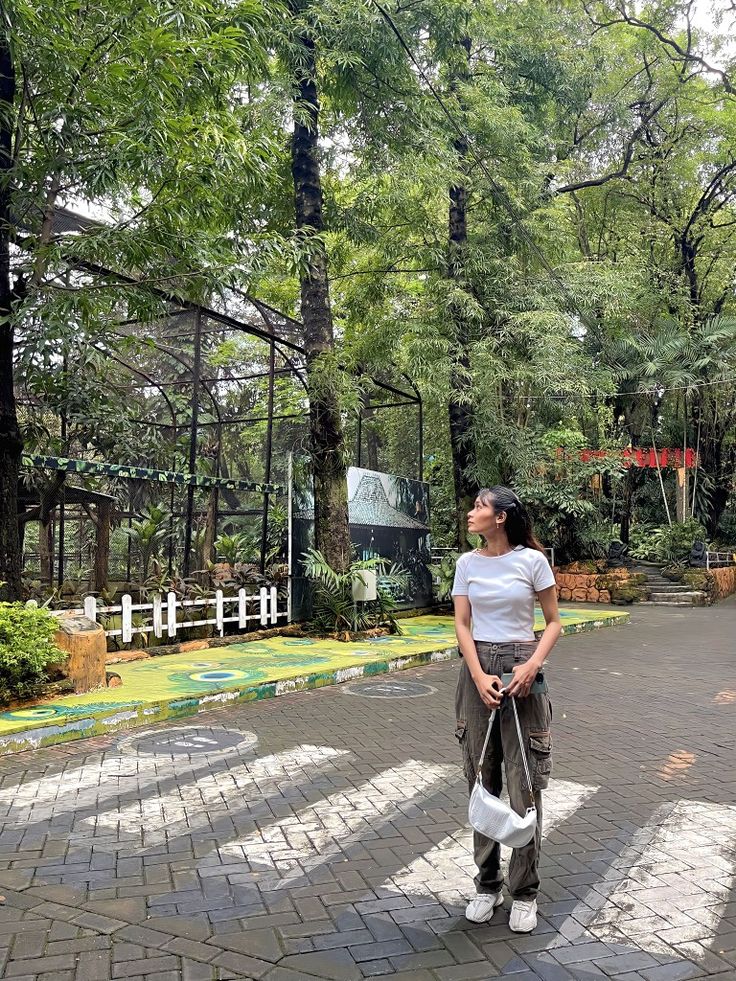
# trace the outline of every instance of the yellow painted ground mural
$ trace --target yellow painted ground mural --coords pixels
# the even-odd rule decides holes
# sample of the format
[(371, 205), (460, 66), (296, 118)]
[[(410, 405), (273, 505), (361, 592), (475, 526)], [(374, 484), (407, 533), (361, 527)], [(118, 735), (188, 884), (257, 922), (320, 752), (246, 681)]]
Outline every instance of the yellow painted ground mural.
[[(200, 709), (222, 701), (258, 699), (295, 690), (313, 688), (365, 675), (371, 675), (454, 656), (455, 636), (450, 617), (424, 616), (400, 621), (404, 635), (375, 638), (358, 644), (284, 636), (179, 654), (165, 655), (114, 666), (122, 678), (123, 686), (76, 696), (72, 695), (0, 713), (0, 753), (109, 732), (119, 728), (194, 714)], [(608, 611), (564, 609), (562, 615), (566, 634), (628, 621), (628, 614)], [(541, 619), (535, 627), (544, 628)]]

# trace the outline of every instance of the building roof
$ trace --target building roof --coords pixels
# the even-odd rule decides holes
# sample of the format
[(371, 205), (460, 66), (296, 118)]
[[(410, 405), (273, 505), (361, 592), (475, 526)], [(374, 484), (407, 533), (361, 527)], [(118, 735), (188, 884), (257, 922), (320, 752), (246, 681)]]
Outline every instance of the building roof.
[[(348, 502), (349, 522), (353, 526), (373, 526), (409, 529), (425, 533), (430, 530), (427, 525), (396, 509), (389, 503), (385, 490), (379, 476), (365, 473), (361, 478), (353, 496)], [(313, 509), (298, 511), (296, 517), (313, 519)]]
[(352, 526), (368, 525), (429, 531), (428, 526), (412, 517), (394, 508), (389, 502), (382, 482), (379, 476), (371, 474), (363, 474), (353, 497), (349, 502), (349, 519)]

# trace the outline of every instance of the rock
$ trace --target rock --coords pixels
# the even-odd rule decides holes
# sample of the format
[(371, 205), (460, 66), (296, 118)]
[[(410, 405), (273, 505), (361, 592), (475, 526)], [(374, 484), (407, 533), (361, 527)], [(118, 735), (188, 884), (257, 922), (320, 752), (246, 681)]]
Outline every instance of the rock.
[(587, 597), (587, 588), (579, 586), (572, 590), (572, 599), (575, 601), (585, 601)]
[(568, 586), (564, 586), (560, 588), (560, 599), (563, 601), (568, 601), (572, 599), (572, 591)]

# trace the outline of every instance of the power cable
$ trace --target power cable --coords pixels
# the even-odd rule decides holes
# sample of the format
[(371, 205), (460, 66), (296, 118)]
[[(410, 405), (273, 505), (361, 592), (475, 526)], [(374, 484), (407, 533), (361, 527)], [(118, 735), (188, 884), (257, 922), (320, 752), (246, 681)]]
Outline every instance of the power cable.
[(659, 386), (655, 388), (632, 391), (626, 391), (608, 392), (604, 390), (584, 395), (575, 395), (571, 393), (540, 395), (519, 396), (522, 401), (541, 400), (547, 401), (556, 399), (593, 398), (636, 397), (643, 396), (662, 395), (668, 392), (690, 391), (701, 388), (732, 384), (736, 383), (736, 375), (732, 375), (725, 378), (679, 386)]

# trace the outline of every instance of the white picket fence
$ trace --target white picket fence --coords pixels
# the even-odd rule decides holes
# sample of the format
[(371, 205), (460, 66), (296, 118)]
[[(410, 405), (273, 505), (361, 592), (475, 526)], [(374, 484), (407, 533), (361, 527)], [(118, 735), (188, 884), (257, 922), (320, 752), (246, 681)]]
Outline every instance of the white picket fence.
[[(248, 624), (257, 623), (262, 627), (275, 626), (279, 620), (288, 620), (288, 609), (279, 610), (277, 587), (261, 587), (258, 593), (248, 594), (245, 588), (241, 588), (235, 596), (226, 596), (218, 589), (213, 596), (182, 600), (173, 592), (154, 595), (150, 603), (134, 603), (130, 594), (124, 594), (119, 605), (99, 606), (95, 596), (85, 597), (83, 614), (97, 623), (100, 617), (121, 617), (121, 626), (104, 630), (107, 637), (121, 637), (123, 643), (131, 643), (135, 634), (152, 634), (157, 638), (175, 638), (179, 630), (213, 624), (221, 637), (226, 623), (237, 623), (240, 630), (246, 629)], [(205, 615), (197, 619), (189, 619), (183, 614), (201, 609)], [(142, 622), (134, 623), (134, 614), (141, 614)]]
[(736, 553), (732, 550), (730, 551), (710, 551), (706, 553), (706, 569), (728, 567), (736, 563)]

